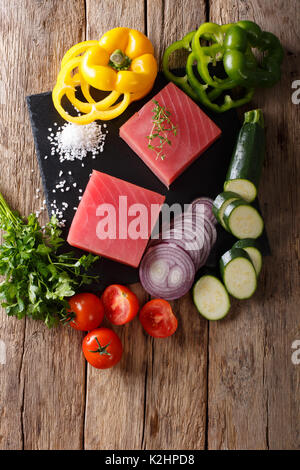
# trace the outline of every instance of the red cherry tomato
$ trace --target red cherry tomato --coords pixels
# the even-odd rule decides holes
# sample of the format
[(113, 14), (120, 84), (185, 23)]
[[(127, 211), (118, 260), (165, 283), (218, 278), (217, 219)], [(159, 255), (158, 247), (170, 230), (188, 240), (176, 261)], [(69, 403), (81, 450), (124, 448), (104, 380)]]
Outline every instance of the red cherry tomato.
[(105, 315), (110, 322), (116, 325), (122, 325), (132, 320), (137, 314), (139, 310), (139, 302), (137, 296), (125, 286), (115, 284), (110, 286), (106, 288), (102, 296), (102, 299), (105, 311)]
[(71, 327), (77, 330), (88, 331), (92, 330), (96, 328), (102, 323), (104, 316), (104, 309), (103, 304), (101, 299), (95, 295), (91, 293), (82, 293), (74, 295), (69, 301), (70, 309), (69, 311), (74, 313), (75, 317), (70, 319), (69, 323)]
[(113, 330), (106, 328), (99, 328), (88, 333), (83, 340), (82, 347), (83, 353), (87, 361), (94, 367), (100, 369), (105, 369), (110, 368), (117, 364), (121, 359), (123, 351), (122, 343), (117, 335)]
[(159, 338), (164, 338), (172, 335), (176, 331), (178, 324), (177, 320), (174, 314), (170, 305), (166, 300), (160, 299), (153, 299), (145, 304), (141, 310), (139, 317), (143, 327), (148, 334), (154, 337)]

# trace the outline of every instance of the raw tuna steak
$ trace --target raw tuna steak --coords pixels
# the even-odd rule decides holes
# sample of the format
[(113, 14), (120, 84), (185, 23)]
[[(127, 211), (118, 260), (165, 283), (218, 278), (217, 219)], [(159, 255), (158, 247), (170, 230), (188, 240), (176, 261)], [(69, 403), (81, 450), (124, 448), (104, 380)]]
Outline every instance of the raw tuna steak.
[[(166, 87), (161, 90), (155, 97), (142, 107), (140, 111), (132, 116), (120, 129), (120, 135), (154, 173), (167, 187), (204, 151), (221, 135), (221, 131), (209, 117), (182, 91), (171, 82)], [(154, 99), (170, 113), (169, 119), (176, 128), (176, 136), (171, 132), (166, 132), (164, 136), (171, 141), (171, 145), (165, 143), (163, 147), (163, 154), (164, 158), (157, 157), (157, 153), (148, 147), (149, 139), (146, 137), (150, 135), (153, 128), (153, 110), (155, 106)], [(157, 137), (150, 143), (157, 148), (160, 142)]]
[(67, 241), (71, 245), (114, 260), (134, 267), (138, 266), (158, 216), (165, 197), (159, 194), (103, 173), (94, 170), (79, 205), (71, 225)]

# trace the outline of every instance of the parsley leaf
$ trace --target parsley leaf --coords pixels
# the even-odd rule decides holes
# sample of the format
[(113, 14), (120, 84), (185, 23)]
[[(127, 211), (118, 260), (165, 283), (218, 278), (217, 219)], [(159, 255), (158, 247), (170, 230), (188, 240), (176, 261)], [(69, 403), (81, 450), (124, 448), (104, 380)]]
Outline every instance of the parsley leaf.
[(26, 221), (15, 211), (11, 210), (0, 192), (0, 228), (4, 231), (3, 242), (0, 248), (0, 274), (4, 276), (4, 280), (0, 284), (0, 304), (5, 308), (8, 315), (15, 316), (19, 319), (30, 317), (34, 319), (44, 321), (49, 328), (65, 321), (67, 308), (69, 307), (67, 298), (74, 295), (77, 288), (83, 284), (88, 284), (97, 278), (86, 273), (98, 257), (91, 254), (83, 255), (79, 260), (72, 252), (59, 254), (58, 250), (64, 243), (58, 221), (54, 215), (42, 231), (36, 215), (31, 213)]

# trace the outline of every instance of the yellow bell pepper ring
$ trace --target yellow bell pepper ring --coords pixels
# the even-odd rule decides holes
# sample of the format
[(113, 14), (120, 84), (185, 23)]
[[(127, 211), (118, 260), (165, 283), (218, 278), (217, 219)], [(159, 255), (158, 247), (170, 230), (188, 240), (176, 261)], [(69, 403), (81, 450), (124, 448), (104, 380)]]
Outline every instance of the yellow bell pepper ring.
[(61, 100), (66, 93), (66, 88), (54, 87), (52, 94), (54, 106), (59, 113), (66, 121), (71, 122), (75, 124), (81, 125), (85, 125), (90, 123), (96, 120), (110, 120), (115, 118), (124, 112), (130, 103), (131, 99), (130, 93), (124, 94), (122, 101), (113, 106), (108, 107), (107, 109), (101, 110), (97, 110), (97, 103), (91, 105), (91, 109), (88, 113), (77, 116), (72, 116), (65, 110), (61, 104)]
[[(87, 124), (95, 120), (108, 120), (113, 119), (123, 113), (131, 102), (140, 99), (151, 91), (157, 74), (157, 63), (154, 57), (153, 47), (149, 39), (139, 31), (128, 28), (114, 28), (103, 35), (99, 41), (84, 41), (75, 45), (67, 51), (61, 62), (61, 68), (52, 95), (54, 106), (59, 113), (65, 120), (78, 124)], [(63, 108), (62, 99), (65, 95), (69, 101), (83, 115), (73, 116)], [(110, 92), (106, 97), (97, 102), (91, 97), (90, 87)], [(81, 101), (76, 95), (76, 88), (79, 87), (86, 101)], [(120, 101), (121, 95), (125, 95)]]
[[(53, 102), (56, 109), (65, 120), (73, 123), (82, 125), (87, 124), (95, 120), (108, 120), (113, 119), (123, 113), (130, 103), (131, 101), (131, 97), (130, 93), (125, 93), (122, 101), (113, 106), (112, 105), (116, 102), (120, 95), (120, 93), (113, 91), (107, 96), (99, 102), (95, 102), (90, 96), (85, 83), (84, 88), (86, 93), (92, 101), (87, 103), (77, 99), (75, 95), (76, 91), (75, 87), (78, 79), (78, 73), (72, 77), (72, 73), (78, 66), (81, 60), (81, 57), (74, 57), (66, 63), (64, 67), (60, 70), (57, 81), (52, 93)], [(86, 114), (79, 116), (72, 116), (64, 109), (61, 103), (62, 99), (66, 95), (69, 100), (77, 109)], [(81, 86), (83, 85), (84, 81), (79, 73)]]
[(94, 40), (90, 40), (88, 41), (84, 41), (77, 44), (76, 44), (69, 49), (64, 56), (61, 62), (61, 68), (63, 68), (66, 64), (68, 61), (85, 53), (87, 49), (88, 49), (93, 46), (98, 44), (98, 41)]
[(122, 93), (131, 92), (129, 93), (140, 92), (148, 88), (154, 81), (157, 74), (157, 63), (153, 54), (153, 46), (147, 37), (138, 31), (127, 28), (116, 28), (103, 35), (99, 42), (98, 46), (93, 46), (86, 51), (82, 58), (80, 65), (80, 71), (85, 81), (95, 88), (105, 91), (110, 91), (114, 90)]

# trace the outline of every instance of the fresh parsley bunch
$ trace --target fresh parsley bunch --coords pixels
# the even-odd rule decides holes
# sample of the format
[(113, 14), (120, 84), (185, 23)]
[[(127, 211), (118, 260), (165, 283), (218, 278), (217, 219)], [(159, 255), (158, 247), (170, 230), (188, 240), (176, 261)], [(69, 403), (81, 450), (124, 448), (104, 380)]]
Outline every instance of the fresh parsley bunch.
[(54, 215), (42, 231), (36, 216), (30, 213), (26, 222), (17, 212), (12, 211), (0, 192), (0, 227), (4, 232), (4, 241), (0, 248), (0, 274), (6, 277), (0, 285), (0, 301), (8, 315), (12, 315), (20, 319), (26, 316), (44, 321), (47, 326), (51, 327), (67, 319), (67, 310), (69, 306), (67, 298), (75, 294), (75, 289), (84, 284), (89, 284), (95, 277), (87, 276), (87, 270), (98, 257), (90, 254), (82, 256), (79, 260), (72, 252), (59, 254), (58, 250), (64, 243), (57, 219)]

